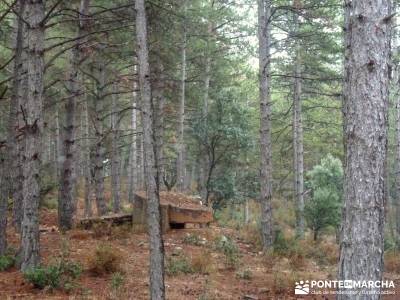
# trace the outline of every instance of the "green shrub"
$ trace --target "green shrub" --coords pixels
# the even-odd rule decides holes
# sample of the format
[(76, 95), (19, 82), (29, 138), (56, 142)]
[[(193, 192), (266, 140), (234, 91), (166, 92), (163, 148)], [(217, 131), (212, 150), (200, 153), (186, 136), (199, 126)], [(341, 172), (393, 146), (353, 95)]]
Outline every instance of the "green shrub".
[(24, 277), (26, 280), (34, 285), (34, 287), (41, 289), (47, 288), (54, 289), (63, 289), (67, 291), (73, 289), (76, 285), (74, 280), (78, 279), (82, 272), (82, 266), (78, 263), (62, 259), (55, 264), (52, 264), (46, 267), (42, 266), (35, 268), (30, 269), (24, 272)]
[(24, 272), (24, 276), (26, 280), (34, 285), (34, 287), (41, 289), (47, 288), (56, 289), (60, 287), (61, 273), (59, 268), (54, 265), (46, 267), (39, 267), (30, 269)]
[(200, 236), (196, 234), (191, 234), (187, 233), (182, 242), (185, 244), (193, 245), (197, 246), (201, 246), (202, 244), (202, 240)]
[(307, 188), (312, 190), (312, 196), (305, 206), (304, 215), (308, 226), (313, 232), (314, 240), (317, 240), (321, 231), (331, 226), (338, 229), (340, 222), (340, 210), (342, 201), (343, 189), (343, 172), (341, 160), (335, 158), (329, 154), (328, 156), (322, 159), (320, 164), (315, 166), (311, 171), (307, 172), (308, 181), (306, 183)]
[(273, 247), (273, 251), (276, 255), (289, 257), (295, 254), (297, 254), (302, 251), (299, 247), (297, 240), (294, 238), (286, 238), (281, 230), (277, 230), (275, 233), (275, 237)]
[(230, 267), (236, 267), (239, 261), (239, 249), (236, 243), (229, 237), (222, 235), (215, 240), (215, 249), (218, 251), (222, 252), (225, 256), (226, 260), (226, 264)]
[(240, 279), (247, 280), (251, 280), (253, 276), (253, 275), (250, 269), (246, 269), (242, 270), (236, 273), (236, 277)]
[(15, 260), (14, 256), (8, 255), (2, 255), (4, 256), (0, 256), (0, 271), (4, 271), (9, 269), (10, 268), (14, 266), (15, 262)]
[(182, 273), (185, 274), (193, 273), (194, 272), (190, 261), (186, 256), (182, 255), (180, 255), (180, 256), (167, 258), (166, 267), (165, 269), (167, 274), (171, 276), (175, 276)]
[(118, 272), (112, 274), (111, 283), (111, 288), (113, 291), (117, 291), (123, 286), (125, 279), (122, 273)]
[(93, 254), (89, 258), (89, 270), (93, 273), (99, 275), (116, 272), (121, 271), (122, 267), (123, 256), (121, 251), (115, 248), (108, 244), (99, 244), (96, 248)]

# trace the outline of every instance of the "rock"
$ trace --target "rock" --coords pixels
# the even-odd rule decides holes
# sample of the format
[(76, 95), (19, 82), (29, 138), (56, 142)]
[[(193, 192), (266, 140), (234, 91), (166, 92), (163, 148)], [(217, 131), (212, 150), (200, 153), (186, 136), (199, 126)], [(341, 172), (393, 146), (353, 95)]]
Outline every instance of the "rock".
[(244, 295), (242, 299), (245, 300), (258, 300), (259, 298), (257, 296), (253, 295)]
[(258, 291), (258, 293), (262, 294), (267, 293), (271, 290), (267, 288), (259, 288)]

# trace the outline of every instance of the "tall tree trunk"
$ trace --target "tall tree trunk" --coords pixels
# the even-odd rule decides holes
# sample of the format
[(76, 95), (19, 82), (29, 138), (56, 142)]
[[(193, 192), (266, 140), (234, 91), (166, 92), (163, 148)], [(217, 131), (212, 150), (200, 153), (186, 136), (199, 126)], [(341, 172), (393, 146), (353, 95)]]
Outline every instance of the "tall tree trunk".
[[(13, 200), (13, 226), (20, 232), (23, 214), (23, 196), (22, 192), (23, 188), (22, 158), (22, 154), (24, 150), (23, 144), (20, 135), (20, 130), (23, 126), (21, 121), (22, 117), (20, 110), (20, 106), (22, 103), (22, 99), (26, 97), (26, 66), (26, 53), (23, 49), (26, 38), (26, 26), (21, 17), (15, 18), (16, 30), (14, 46), (14, 51), (15, 55), (14, 60), (12, 91), (8, 124), (7, 148), (7, 164), (9, 179), (8, 185), (9, 189), (9, 194)], [(18, 0), (18, 16), (25, 16), (25, 1)]]
[(84, 176), (85, 180), (84, 195), (84, 214), (86, 217), (90, 217), (93, 215), (92, 204), (92, 182), (91, 167), (90, 148), (91, 150), (90, 141), (90, 129), (89, 118), (88, 101), (86, 100), (83, 105), (84, 105), (83, 118), (83, 142), (84, 144), (82, 152), (84, 156)]
[(61, 164), (58, 203), (58, 222), (61, 230), (68, 230), (72, 228), (75, 203), (76, 174), (75, 161), (77, 159), (75, 142), (76, 134), (76, 109), (77, 103), (81, 95), (81, 85), (79, 81), (79, 66), (82, 62), (83, 53), (82, 50), (82, 36), (84, 35), (86, 22), (85, 21), (88, 12), (90, 0), (82, 0), (80, 10), (78, 16), (79, 24), (77, 36), (78, 38), (75, 43), (70, 61), (70, 69), (67, 80), (68, 91), (70, 95), (65, 102), (65, 120), (62, 129), (62, 145), (61, 143), (62, 152), (60, 166)]
[(155, 78), (155, 83), (153, 91), (154, 119), (153, 120), (154, 131), (156, 146), (155, 151), (156, 158), (156, 162), (158, 170), (157, 172), (159, 179), (158, 181), (161, 187), (162, 186), (161, 179), (164, 174), (164, 155), (163, 151), (164, 145), (164, 111), (165, 101), (164, 90), (165, 86), (164, 69), (163, 64), (159, 56), (156, 61), (155, 70), (156, 70), (154, 78)]
[(141, 99), (142, 119), (144, 146), (144, 156), (145, 168), (146, 186), (148, 202), (148, 227), (150, 239), (150, 294), (152, 300), (160, 300), (165, 299), (164, 270), (164, 250), (161, 227), (161, 219), (157, 162), (155, 147), (155, 139), (153, 127), (153, 108), (151, 90), (147, 40), (147, 26), (145, 6), (144, 0), (136, 0), (136, 19), (137, 51), (139, 67), (139, 83)]
[[(391, 34), (392, 41), (391, 45), (392, 49), (392, 65), (394, 68), (394, 82), (396, 87), (395, 100), (396, 117), (395, 124), (395, 140), (396, 144), (395, 153), (395, 178), (396, 192), (393, 201), (394, 206), (395, 210), (394, 219), (394, 226), (390, 227), (394, 229), (394, 236), (398, 245), (400, 245), (400, 97), (399, 93), (400, 89), (400, 68), (399, 64), (394, 61), (393, 57), (398, 50), (399, 44), (399, 40), (398, 35), (399, 31), (397, 30), (398, 22), (394, 21)], [(393, 13), (397, 13), (398, 9), (396, 0), (393, 3)]]
[[(396, 131), (396, 177), (395, 175), (396, 183), (396, 194), (394, 202), (395, 210), (395, 218), (396, 222), (395, 227), (396, 237), (397, 243), (400, 243), (400, 97), (397, 95), (396, 104), (396, 125), (395, 123)], [(397, 74), (398, 80), (397, 85), (400, 85), (400, 77), (399, 70), (397, 70)]]
[(117, 99), (117, 86), (114, 82), (113, 90), (114, 89), (112, 97), (112, 113), (111, 117), (112, 129), (112, 140), (111, 163), (111, 177), (113, 208), (113, 212), (117, 213), (121, 211), (120, 182), (120, 164), (119, 140), (120, 133), (119, 132), (119, 115)]
[[(209, 96), (211, 73), (211, 58), (209, 46), (209, 39), (207, 42), (207, 46), (205, 68), (204, 88), (203, 105), (203, 109), (202, 114), (205, 137), (203, 138), (208, 139), (208, 116)], [(210, 159), (208, 154), (209, 150), (206, 146), (201, 155), (202, 157), (200, 161), (201, 165), (200, 174), (200, 182), (201, 180), (200, 192), (201, 196), (204, 201), (205, 205), (208, 206), (209, 187), (208, 185), (209, 181)], [(212, 35), (213, 26), (212, 22), (209, 22), (208, 26), (208, 40)]]
[(6, 158), (8, 154), (5, 151), (4, 147), (0, 147), (0, 256), (5, 254), (7, 247), (7, 224), (8, 202), (8, 185), (6, 182), (7, 175), (6, 177), (7, 171), (6, 173), (7, 163)]
[(298, 15), (301, 4), (299, 0), (294, 0), (293, 3), (294, 10), (293, 15), (293, 37), (295, 40), (295, 57), (293, 74), (294, 78), (293, 89), (293, 132), (294, 174), (294, 194), (296, 209), (296, 236), (299, 238), (304, 238), (305, 223), (304, 216), (304, 178), (303, 174), (304, 170), (303, 161), (303, 137), (302, 114), (302, 104), (301, 95), (302, 91), (301, 72), (301, 52), (299, 40), (299, 19)]
[(186, 20), (187, 4), (186, 0), (184, 0), (184, 14), (183, 31), (182, 54), (182, 59), (181, 66), (182, 70), (181, 79), (181, 96), (179, 105), (178, 126), (178, 143), (177, 148), (178, 152), (177, 163), (177, 187), (179, 191), (183, 191), (185, 188), (184, 179), (185, 181), (186, 169), (185, 153), (184, 134), (185, 110), (185, 98), (186, 76), (186, 53), (187, 41)]
[[(343, 110), (344, 114), (345, 155), (344, 204), (340, 249), (339, 280), (367, 280), (378, 281), (382, 280), (384, 244), (384, 209), (386, 198), (386, 165), (387, 151), (389, 56), (390, 45), (389, 41), (390, 31), (390, 1), (362, 1), (346, 1), (345, 10), (346, 29), (345, 34), (346, 51), (345, 57), (344, 104)], [(380, 294), (359, 296), (358, 299), (380, 299)], [(354, 299), (354, 295), (338, 295), (337, 299)], [(356, 290), (361, 293), (361, 288)]]
[(128, 172), (129, 176), (128, 193), (128, 197), (129, 203), (134, 204), (134, 195), (137, 188), (138, 184), (137, 176), (139, 172), (138, 168), (137, 144), (137, 107), (136, 109), (137, 103), (137, 97), (136, 88), (137, 90), (136, 82), (134, 82), (134, 88), (133, 86), (134, 91), (132, 97), (132, 107), (133, 107), (131, 115), (131, 144), (129, 156), (129, 163)]
[(55, 106), (55, 144), (56, 168), (56, 173), (58, 180), (60, 177), (60, 172), (61, 166), (60, 164), (62, 152), (61, 144), (60, 131), (60, 108), (58, 103), (56, 103)]
[(271, 4), (270, 0), (258, 0), (258, 17), (259, 59), (259, 81), (260, 86), (259, 90), (260, 96), (260, 141), (261, 169), (260, 180), (261, 190), (260, 199), (262, 207), (261, 216), (261, 228), (263, 240), (263, 247), (265, 250), (271, 246), (273, 242), (272, 202), (272, 162), (271, 158), (272, 154), (271, 139), (271, 114), (270, 91), (270, 28)]
[(103, 122), (103, 103), (104, 99), (105, 79), (105, 67), (103, 63), (98, 63), (98, 72), (99, 78), (97, 86), (97, 96), (95, 99), (95, 106), (96, 124), (95, 128), (96, 142), (94, 146), (94, 179), (96, 199), (97, 213), (99, 216), (106, 214), (107, 210), (104, 194), (104, 163), (103, 165), (104, 157), (104, 145)]
[(39, 244), (39, 213), (40, 191), (40, 172), (42, 145), (43, 121), (43, 114), (42, 110), (43, 102), (44, 53), (44, 47), (45, 29), (42, 21), (45, 15), (45, 9), (43, 0), (31, 0), (26, 2), (26, 9), (27, 13), (26, 20), (28, 24), (27, 29), (27, 69), (28, 91), (26, 100), (21, 107), (23, 113), (25, 124), (24, 130), (25, 150), (23, 162), (23, 214), (21, 244), (21, 270), (24, 271), (32, 267), (36, 267), (40, 263)]

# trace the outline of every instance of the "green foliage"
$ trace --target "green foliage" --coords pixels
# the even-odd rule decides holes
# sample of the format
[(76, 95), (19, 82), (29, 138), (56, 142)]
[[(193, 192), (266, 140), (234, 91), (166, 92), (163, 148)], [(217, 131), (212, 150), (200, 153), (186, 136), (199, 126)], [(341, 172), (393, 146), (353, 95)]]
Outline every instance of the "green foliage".
[(61, 245), (61, 253), (60, 258), (55, 259), (53, 263), (52, 263), (47, 266), (41, 266), (27, 270), (24, 274), (24, 278), (29, 282), (33, 284), (37, 288), (42, 289), (46, 288), (55, 289), (62, 289), (68, 292), (75, 288), (77, 285), (75, 281), (79, 278), (83, 270), (81, 264), (77, 262), (68, 259), (69, 255), (69, 247), (68, 240), (62, 238)]
[(78, 263), (71, 261), (62, 260), (57, 264), (52, 264), (48, 266), (42, 266), (35, 268), (30, 269), (24, 272), (24, 278), (29, 282), (33, 284), (36, 288), (43, 289), (45, 288), (56, 289), (60, 288), (65, 290), (69, 290), (75, 286), (75, 280), (79, 278), (82, 272), (82, 266)]
[(181, 274), (187, 274), (192, 273), (194, 272), (190, 261), (187, 257), (183, 255), (181, 255), (174, 257), (174, 256), (167, 258), (165, 269), (166, 273), (171, 276), (175, 276)]
[(60, 287), (61, 275), (60, 269), (56, 265), (52, 265), (47, 267), (39, 267), (30, 269), (24, 272), (24, 277), (26, 280), (34, 285), (34, 287), (41, 289), (47, 288), (56, 289)]
[(294, 238), (289, 238), (285, 237), (285, 236), (281, 230), (276, 230), (273, 248), (274, 253), (280, 256), (290, 257), (302, 251), (300, 249), (296, 239)]
[(11, 255), (2, 255), (4, 256), (0, 256), (0, 271), (4, 271), (9, 269), (10, 268), (14, 266), (15, 262), (15, 257)]
[(340, 220), (340, 208), (342, 200), (342, 195), (343, 173), (341, 161), (329, 155), (326, 158), (322, 159), (320, 165), (315, 166), (312, 170), (307, 173), (309, 180), (306, 184), (312, 191), (312, 198), (306, 203), (305, 210), (305, 216), (308, 225), (314, 234), (314, 239), (317, 239), (319, 232), (329, 226), (338, 227)]
[(89, 258), (89, 269), (92, 273), (100, 275), (110, 273), (117, 272), (122, 270), (122, 266), (123, 256), (120, 250), (117, 249), (108, 244), (99, 244), (96, 248), (93, 254)]
[(193, 245), (195, 246), (199, 246), (203, 245), (203, 241), (201, 237), (198, 235), (194, 233), (193, 234), (187, 233), (182, 242), (185, 244)]
[(125, 279), (124, 275), (120, 272), (115, 272), (117, 273), (113, 273), (111, 279), (111, 289), (114, 291), (118, 291), (123, 285), (125, 281)]
[(221, 252), (225, 255), (226, 263), (229, 267), (235, 268), (238, 265), (240, 256), (239, 248), (233, 239), (229, 237), (222, 235), (218, 237), (217, 237), (215, 241), (215, 248), (216, 250)]
[(240, 279), (247, 280), (251, 280), (253, 277), (253, 275), (250, 269), (246, 269), (239, 271), (236, 273), (236, 277)]

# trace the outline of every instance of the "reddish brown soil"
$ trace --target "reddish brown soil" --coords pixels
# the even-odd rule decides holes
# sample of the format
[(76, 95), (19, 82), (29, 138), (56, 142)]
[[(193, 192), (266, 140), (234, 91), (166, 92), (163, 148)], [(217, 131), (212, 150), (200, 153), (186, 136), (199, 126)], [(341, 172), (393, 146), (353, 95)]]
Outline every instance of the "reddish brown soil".
[[(20, 272), (15, 269), (0, 273), (0, 299), (116, 299), (121, 300), (140, 299), (148, 299), (148, 256), (149, 248), (146, 234), (135, 234), (128, 231), (121, 234), (111, 234), (95, 238), (93, 232), (74, 229), (64, 237), (57, 231), (52, 231), (56, 226), (56, 211), (43, 210), (41, 214), (42, 228), (48, 230), (41, 233), (41, 255), (45, 264), (60, 255), (62, 240), (69, 240), (70, 259), (78, 261), (82, 264), (85, 270), (79, 280), (79, 286), (70, 294), (60, 291), (45, 291), (36, 289), (30, 284), (25, 282)], [(176, 300), (207, 299), (299, 299), (294, 297), (292, 283), (283, 282), (283, 287), (277, 289), (276, 282), (276, 274), (278, 270), (290, 278), (292, 270), (283, 270), (285, 263), (281, 261), (273, 264), (256, 250), (253, 245), (240, 240), (236, 232), (232, 230), (215, 227), (210, 228), (171, 230), (164, 237), (167, 258), (178, 251), (189, 257), (195, 257), (207, 252), (208, 262), (213, 269), (207, 274), (191, 274), (166, 277), (166, 287), (167, 299)], [(110, 289), (111, 275), (95, 276), (88, 271), (88, 260), (97, 244), (105, 242), (109, 243), (114, 247), (120, 250), (123, 256), (123, 267), (125, 282), (123, 287), (118, 294), (113, 294)], [(240, 263), (236, 270), (227, 267), (223, 255), (212, 248), (212, 240), (222, 234), (231, 236), (237, 243), (240, 249)], [(206, 244), (199, 246), (184, 244), (183, 240), (188, 233), (194, 233), (206, 239)], [(317, 276), (328, 276), (312, 263), (306, 266), (308, 273)], [(250, 280), (240, 279), (237, 273), (245, 269), (250, 269), (252, 275)], [(11, 229), (9, 235), (10, 244), (17, 247), (19, 238)], [(303, 299), (325, 299), (321, 297), (308, 296)], [(400, 299), (393, 297), (385, 297), (382, 299)], [(400, 286), (398, 279), (396, 284)]]

